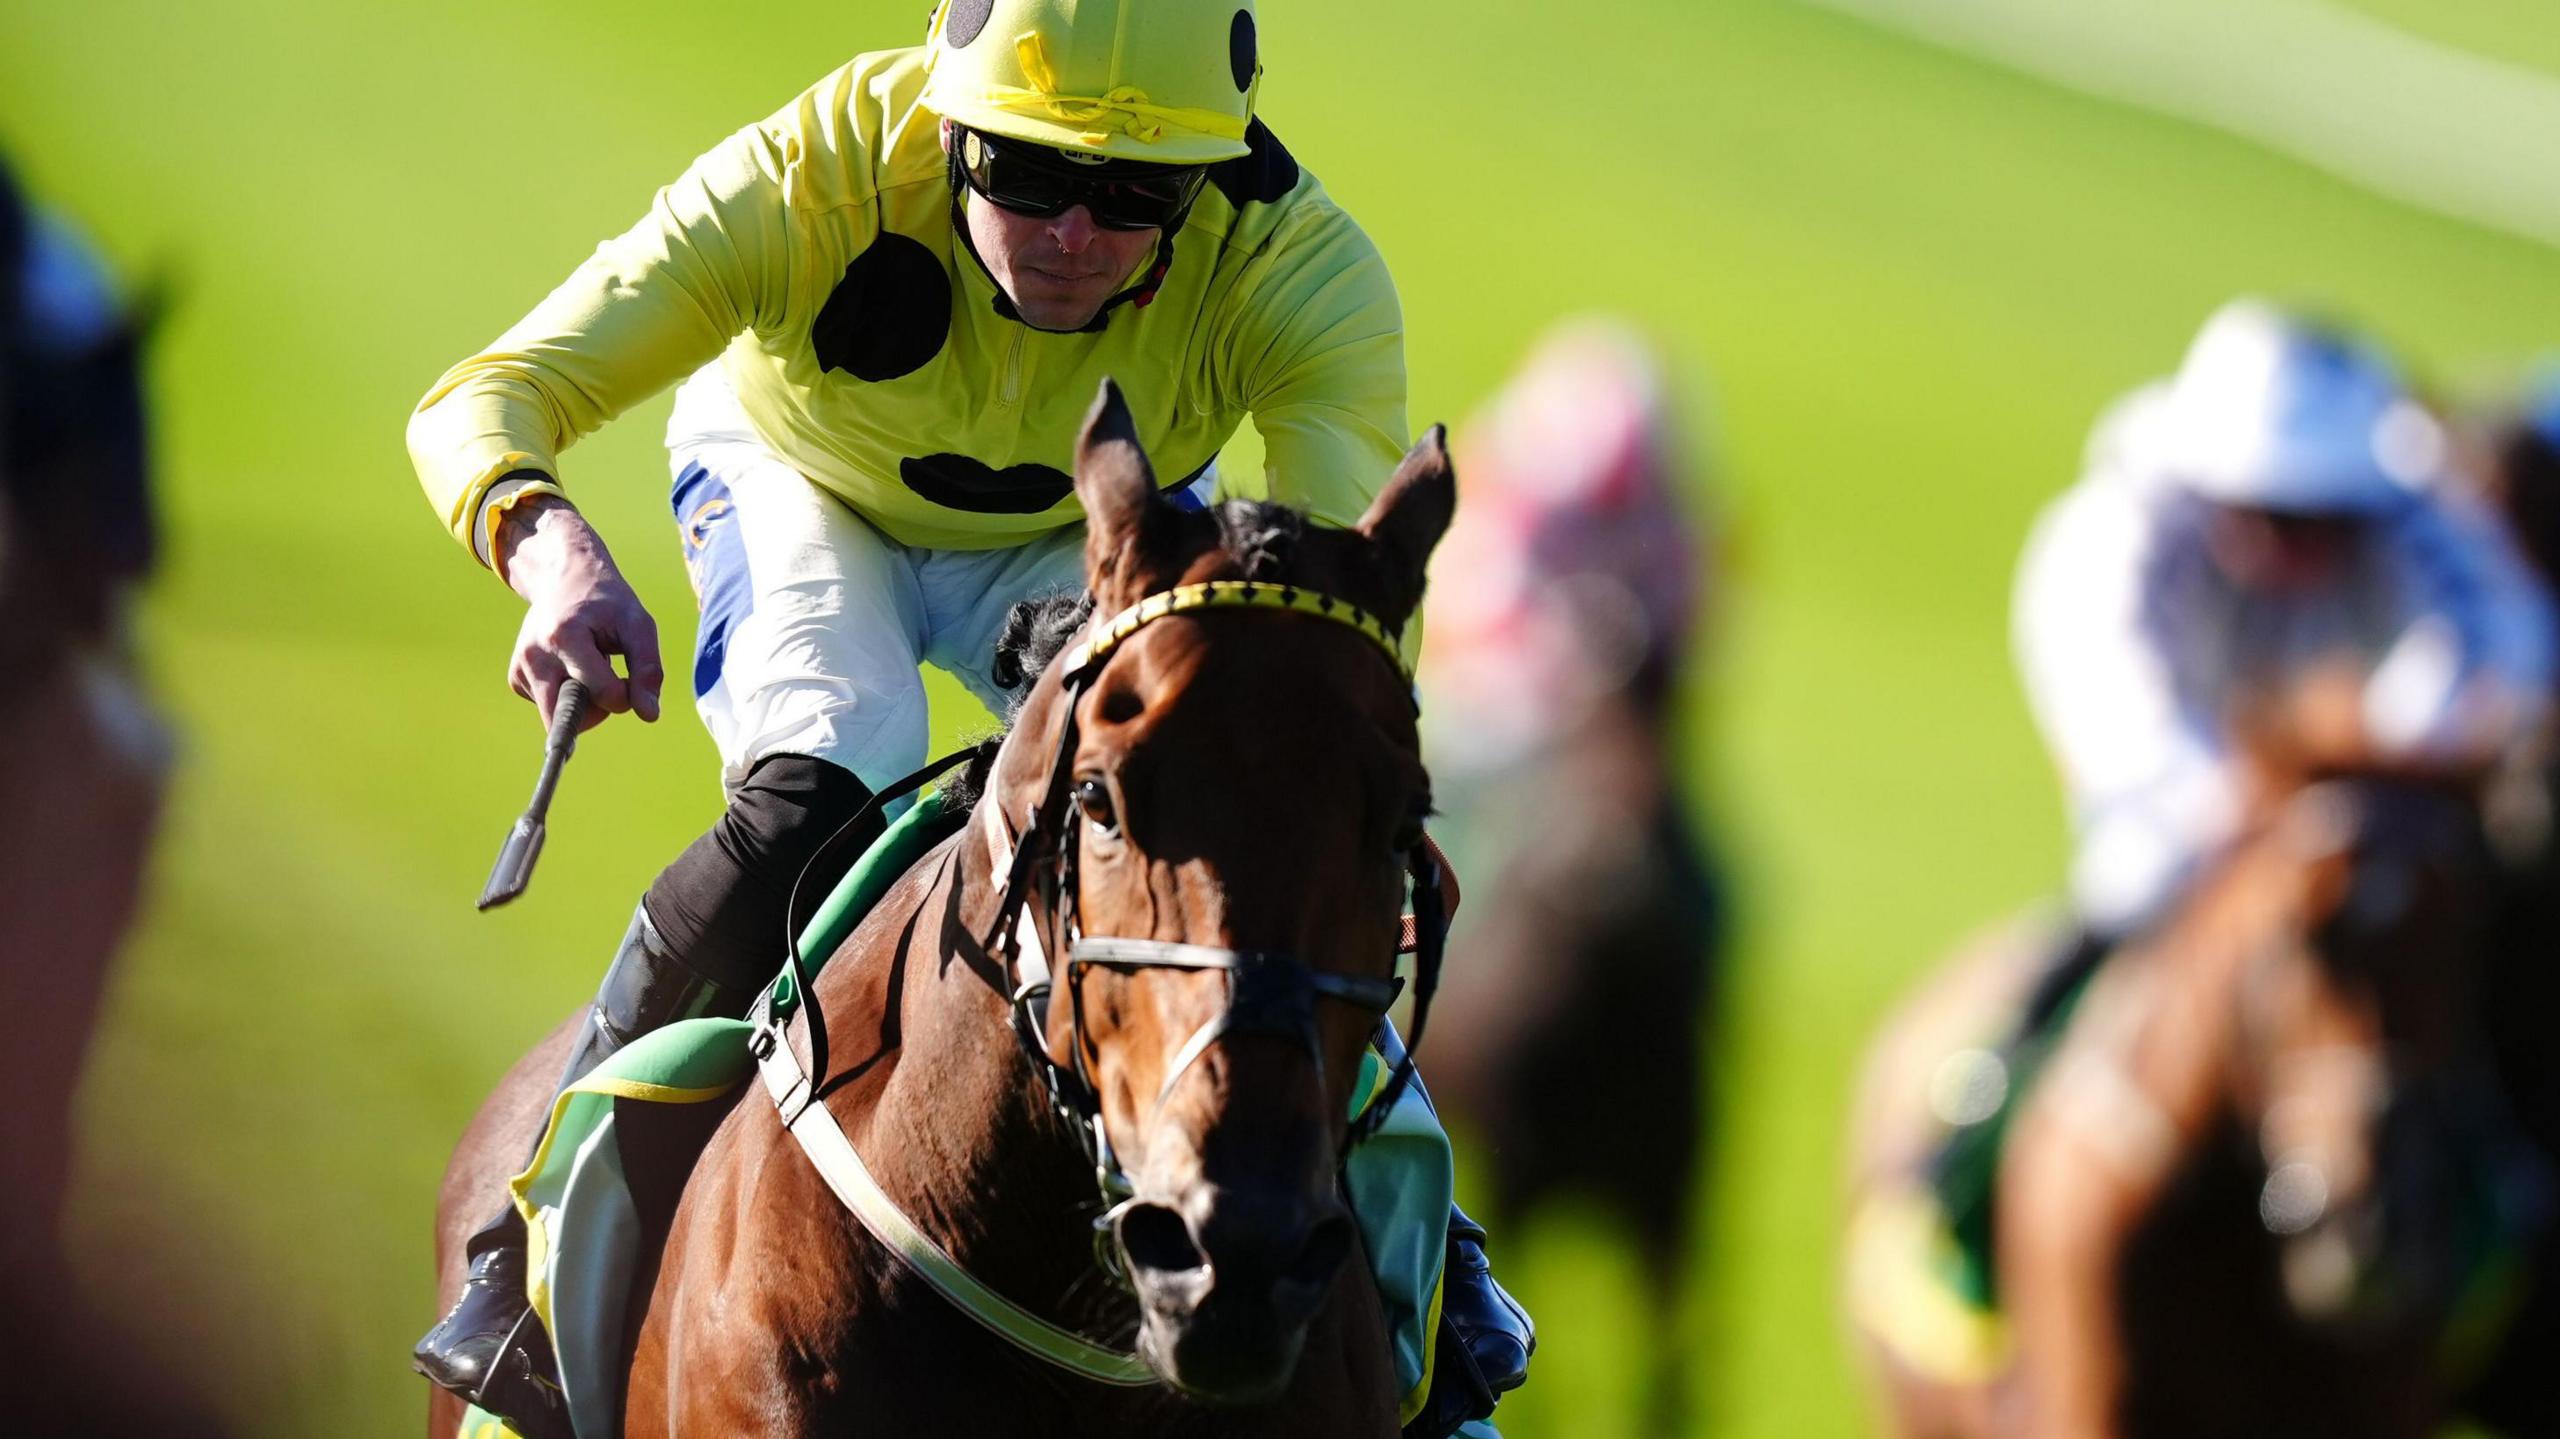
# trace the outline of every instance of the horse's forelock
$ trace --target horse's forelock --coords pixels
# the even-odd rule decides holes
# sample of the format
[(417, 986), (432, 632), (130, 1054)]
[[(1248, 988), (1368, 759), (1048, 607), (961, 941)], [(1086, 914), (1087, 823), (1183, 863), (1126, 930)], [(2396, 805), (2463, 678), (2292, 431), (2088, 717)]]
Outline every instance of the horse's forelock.
[[(1279, 502), (1235, 499), (1201, 512), (1180, 512), (1180, 522), (1153, 531), (1157, 542), (1180, 552), (1145, 556), (1151, 567), (1187, 582), (1225, 578), (1296, 584), (1338, 595), (1375, 613), (1390, 626), (1403, 622), (1375, 575), (1374, 544), (1358, 532), (1313, 526), (1303, 510)], [(1017, 602), (1007, 613), (990, 666), (990, 679), (1007, 694), (1002, 731), (988, 739), (946, 792), (946, 803), (971, 807), (984, 792), (1003, 744), (1020, 721), (1043, 676), (1094, 618), (1094, 597), (1086, 591), (1062, 591)]]

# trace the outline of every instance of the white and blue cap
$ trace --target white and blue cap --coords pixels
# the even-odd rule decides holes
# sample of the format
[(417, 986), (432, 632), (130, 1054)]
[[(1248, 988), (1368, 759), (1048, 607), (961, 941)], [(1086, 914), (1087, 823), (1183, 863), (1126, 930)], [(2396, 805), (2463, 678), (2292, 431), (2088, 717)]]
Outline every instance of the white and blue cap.
[(2306, 514), (2369, 515), (2396, 509), (2430, 484), (2447, 459), (2442, 427), (2408, 391), (2394, 363), (2374, 347), (2260, 300), (2239, 299), (2225, 305), (2208, 320), (2191, 345), (2149, 432), (2150, 462), (2159, 475), (2219, 503)]

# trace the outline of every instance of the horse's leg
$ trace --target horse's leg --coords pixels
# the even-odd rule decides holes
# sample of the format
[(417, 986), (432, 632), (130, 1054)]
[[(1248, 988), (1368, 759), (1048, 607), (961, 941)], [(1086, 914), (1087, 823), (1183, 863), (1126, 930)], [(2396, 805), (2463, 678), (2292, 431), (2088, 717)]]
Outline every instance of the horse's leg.
[(1674, 1434), (1684, 1428), (1688, 1397), (1685, 1383), (1687, 1347), (1681, 1341), (1681, 1327), (1691, 1265), (1691, 1236), (1687, 1215), (1697, 1166), (1693, 1160), (1700, 1143), (1695, 1129), (1665, 1133), (1663, 1144), (1666, 1154), (1661, 1173), (1650, 1177), (1642, 1189), (1627, 1193), (1632, 1230), (1641, 1245), (1640, 1264), (1652, 1322), (1642, 1387), (1646, 1434)]
[[(521, 1170), (545, 1116), (543, 1110), (571, 1039), (586, 1014), (583, 1006), (572, 1013), (505, 1073), (471, 1120), (452, 1153), (439, 1190), (436, 1213), (435, 1257), (437, 1284), (434, 1315), (446, 1312), (459, 1294), (465, 1269), (464, 1242), (507, 1201), (507, 1181)], [(464, 1407), (458, 1397), (429, 1384), (428, 1439), (455, 1439)]]

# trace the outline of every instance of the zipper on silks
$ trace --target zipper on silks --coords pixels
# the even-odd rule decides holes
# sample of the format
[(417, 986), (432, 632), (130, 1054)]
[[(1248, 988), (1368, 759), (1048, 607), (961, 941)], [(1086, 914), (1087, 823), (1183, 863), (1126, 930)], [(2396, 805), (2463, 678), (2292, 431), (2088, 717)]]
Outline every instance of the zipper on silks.
[(1019, 406), (1022, 389), (1022, 359), (1027, 337), (1027, 327), (1016, 324), (1008, 347), (1000, 379), (999, 400), (1008, 407)]

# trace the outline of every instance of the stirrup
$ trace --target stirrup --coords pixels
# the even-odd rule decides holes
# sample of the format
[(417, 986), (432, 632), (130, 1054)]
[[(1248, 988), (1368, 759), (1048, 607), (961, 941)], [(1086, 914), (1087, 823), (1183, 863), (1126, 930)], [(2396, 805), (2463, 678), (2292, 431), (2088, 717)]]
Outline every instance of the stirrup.
[(529, 1304), (500, 1346), (472, 1402), (503, 1421), (523, 1439), (576, 1439), (565, 1394), (557, 1376), (557, 1362), (545, 1327)]

